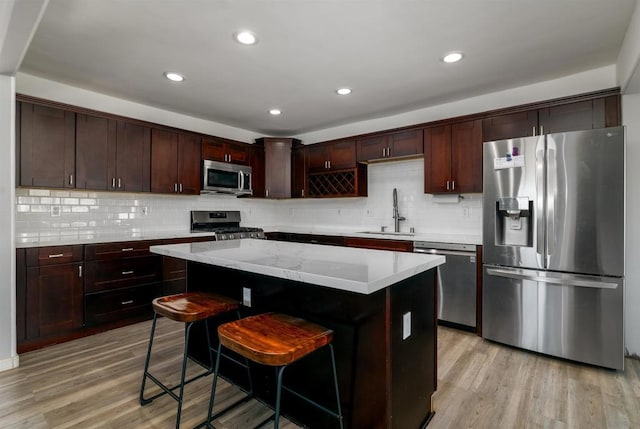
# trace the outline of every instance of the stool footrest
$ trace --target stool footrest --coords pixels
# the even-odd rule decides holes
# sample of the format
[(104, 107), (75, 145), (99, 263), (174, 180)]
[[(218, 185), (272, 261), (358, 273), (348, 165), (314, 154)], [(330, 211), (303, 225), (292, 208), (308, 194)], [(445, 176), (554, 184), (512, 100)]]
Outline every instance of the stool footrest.
[[(172, 391), (179, 388), (180, 384), (170, 387), (167, 386), (161, 382), (151, 374), (149, 372), (145, 372), (146, 377), (155, 383), (159, 387), (163, 390), (159, 393), (149, 398), (140, 398), (141, 405), (146, 405), (161, 396), (167, 394), (173, 398), (174, 400), (179, 401), (179, 397)], [(203, 377), (211, 374), (212, 370), (208, 370), (193, 377), (185, 381), (184, 386), (194, 381)]]
[(206, 420), (195, 426), (194, 429), (198, 429), (206, 427), (207, 428), (213, 428), (211, 422), (232, 409), (242, 404), (247, 402), (256, 396), (250, 391), (248, 394), (227, 406), (223, 409), (213, 414), (210, 420)]
[(341, 415), (330, 409), (295, 391), (288, 387), (282, 384), (281, 388), (286, 391), (290, 393), (312, 405), (330, 415), (333, 417), (341, 419)]

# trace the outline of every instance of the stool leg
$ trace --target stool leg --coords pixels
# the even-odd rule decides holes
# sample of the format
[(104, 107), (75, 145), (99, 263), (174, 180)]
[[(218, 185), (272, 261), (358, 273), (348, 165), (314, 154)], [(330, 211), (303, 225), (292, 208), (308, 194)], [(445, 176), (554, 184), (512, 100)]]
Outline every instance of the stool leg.
[(211, 344), (210, 335), (209, 323), (209, 319), (205, 319), (205, 328), (206, 334), (207, 348), (210, 360), (210, 365), (207, 372), (206, 371), (206, 375), (208, 375), (212, 373), (214, 369), (214, 363)]
[(279, 427), (280, 410), (281, 402), (282, 378), (285, 367), (287, 366), (277, 367), (277, 381), (276, 402), (274, 420), (274, 429), (278, 429)]
[(180, 386), (178, 398), (178, 407), (176, 421), (176, 429), (179, 429), (180, 424), (181, 412), (183, 401), (184, 388), (185, 382), (186, 370), (188, 358), (188, 352), (189, 336), (192, 325), (193, 327), (193, 322), (186, 323), (184, 350), (182, 369), (181, 373)]
[(146, 358), (144, 368), (142, 381), (139, 396), (139, 401), (141, 405), (145, 405), (151, 402), (153, 399), (144, 399), (144, 390), (149, 366), (152, 347), (156, 325), (157, 317), (157, 313), (154, 312), (150, 336)]
[(340, 428), (343, 429), (343, 418), (341, 410), (341, 404), (339, 390), (335, 360), (333, 345), (329, 343), (333, 373), (334, 384), (336, 397), (337, 407), (337, 411)]
[(213, 413), (212, 414), (213, 409), (216, 389), (218, 376), (219, 372), (220, 358), (222, 351), (222, 344), (219, 344), (217, 351), (215, 367), (214, 372), (214, 376), (210, 398), (207, 417), (206, 424), (206, 428), (214, 428), (211, 424)]

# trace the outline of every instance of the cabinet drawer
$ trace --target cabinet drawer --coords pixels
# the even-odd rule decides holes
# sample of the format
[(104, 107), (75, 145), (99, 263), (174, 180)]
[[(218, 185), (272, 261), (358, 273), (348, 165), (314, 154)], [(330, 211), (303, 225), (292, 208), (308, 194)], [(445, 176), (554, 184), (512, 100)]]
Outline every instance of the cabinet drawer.
[(161, 292), (161, 287), (160, 283), (155, 283), (147, 285), (122, 289), (114, 291), (90, 294), (85, 296), (86, 312), (86, 320), (87, 324), (94, 324), (103, 323), (133, 318), (151, 317), (152, 313), (151, 301), (156, 297), (160, 296)]
[(160, 256), (148, 256), (136, 258), (127, 258), (116, 260), (94, 261), (86, 262), (85, 285), (85, 293), (90, 293), (146, 284), (160, 281), (162, 273), (162, 260)]
[(163, 256), (163, 280), (165, 281), (181, 279), (184, 279), (186, 276), (187, 265), (184, 259), (175, 258), (167, 256)]
[(68, 246), (52, 246), (26, 249), (26, 264), (28, 267), (70, 263), (82, 261), (82, 245), (70, 245)]
[(101, 260), (135, 256), (143, 256), (150, 255), (149, 248), (151, 245), (160, 244), (160, 241), (156, 242), (152, 241), (133, 241), (131, 242), (118, 242), (87, 245), (85, 247), (85, 257), (87, 261), (94, 260)]

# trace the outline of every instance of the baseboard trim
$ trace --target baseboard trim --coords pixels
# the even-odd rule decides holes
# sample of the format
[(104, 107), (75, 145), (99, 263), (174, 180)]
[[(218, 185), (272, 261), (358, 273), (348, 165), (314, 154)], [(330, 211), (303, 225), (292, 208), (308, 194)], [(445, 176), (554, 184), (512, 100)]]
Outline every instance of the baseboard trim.
[(19, 356), (17, 355), (13, 357), (0, 360), (0, 372), (5, 371), (16, 368), (19, 366)]

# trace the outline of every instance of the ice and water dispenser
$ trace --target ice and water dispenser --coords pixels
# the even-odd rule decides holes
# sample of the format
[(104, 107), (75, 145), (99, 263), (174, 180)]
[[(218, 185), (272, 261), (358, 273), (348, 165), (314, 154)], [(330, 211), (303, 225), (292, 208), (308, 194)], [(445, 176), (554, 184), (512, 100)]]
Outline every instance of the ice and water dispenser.
[(496, 206), (495, 217), (496, 215), (495, 242), (496, 245), (533, 247), (533, 227), (534, 223), (533, 214), (533, 202), (527, 197), (500, 197), (496, 202)]

